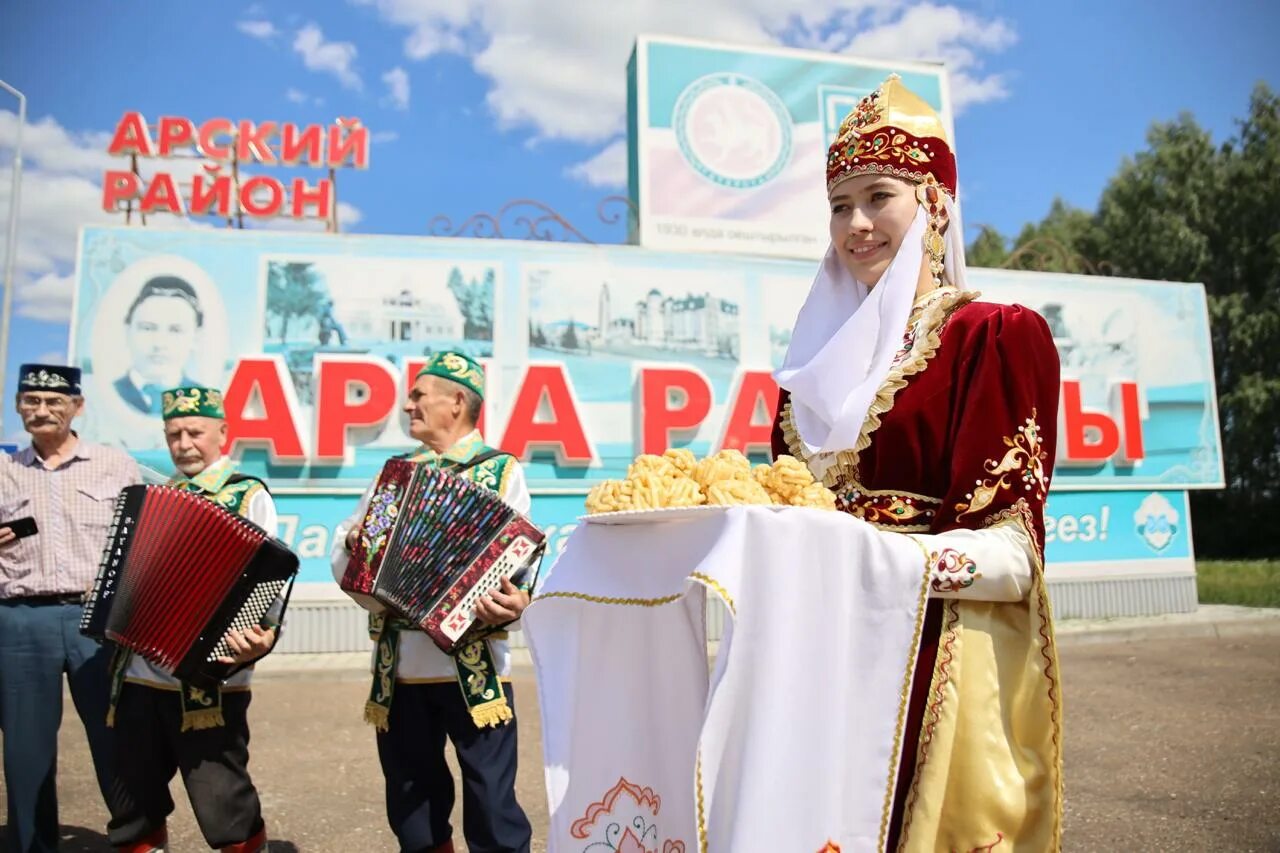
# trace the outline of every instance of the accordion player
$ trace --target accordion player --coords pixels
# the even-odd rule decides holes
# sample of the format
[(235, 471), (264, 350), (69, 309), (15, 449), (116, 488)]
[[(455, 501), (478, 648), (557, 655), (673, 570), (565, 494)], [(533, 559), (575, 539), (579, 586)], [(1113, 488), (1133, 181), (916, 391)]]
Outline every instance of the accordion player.
[(298, 559), (285, 545), (252, 522), (190, 491), (161, 485), (138, 485), (125, 488), (120, 494), (97, 578), (85, 606), (81, 632), (98, 640), (110, 640), (184, 682), (211, 686), (233, 675), (240, 667), (219, 661), (230, 656), (226, 634), (279, 619), (283, 610), (267, 619), (269, 610), (298, 570)]
[[(533, 830), (516, 797), (517, 731), (510, 649), (502, 625), (513, 629), (529, 600), (545, 538), (525, 518), (532, 505), (521, 465), (514, 456), (486, 445), (478, 427), (485, 392), (484, 367), (463, 352), (436, 352), (416, 374), (403, 408), (411, 437), (420, 443), (414, 451), (389, 461), (351, 515), (338, 528), (331, 556), (333, 578), (371, 611), (372, 677), (363, 717), (376, 728), (377, 753), (385, 781), (387, 820), (402, 850), (451, 850), (453, 832), (449, 819), (455, 793), (444, 745), (451, 741), (464, 777), (464, 834), (471, 849), (528, 850)], [(498, 587), (484, 593), (486, 572)], [(419, 483), (406, 493), (401, 484)]]
[(498, 629), (477, 619), (476, 602), (506, 579), (532, 588), (545, 543), (545, 536), (526, 518), (490, 490), (429, 464), (394, 458), (384, 465), (368, 504), (352, 556), (339, 582), (342, 590), (375, 614), (388, 610), (423, 630), (444, 654), (453, 654)]

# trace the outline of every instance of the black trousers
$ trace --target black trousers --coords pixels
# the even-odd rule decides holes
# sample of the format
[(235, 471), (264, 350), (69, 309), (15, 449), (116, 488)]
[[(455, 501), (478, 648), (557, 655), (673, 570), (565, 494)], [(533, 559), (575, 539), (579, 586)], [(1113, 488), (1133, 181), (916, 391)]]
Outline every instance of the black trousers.
[[(454, 781), (445, 760), (446, 739), (452, 741), (461, 769), (463, 792), (463, 833), (471, 853), (524, 853), (530, 849), (531, 825), (515, 797), (517, 761), (517, 728), (515, 719), (494, 728), (476, 728), (456, 683), (396, 684), (395, 689), (387, 731), (377, 733), (378, 752), (385, 779), (388, 820), (405, 853), (426, 851), (451, 839), (450, 815), (455, 800)], [(513, 691), (508, 683), (503, 685), (508, 701), (514, 710)]]
[(259, 798), (248, 773), (249, 758), (247, 712), (251, 697), (249, 691), (223, 691), (222, 700), (224, 726), (181, 732), (181, 698), (179, 692), (126, 683), (116, 711), (117, 774), (112, 793), (113, 828), (108, 833), (111, 844), (119, 845), (139, 841), (161, 827), (175, 807), (168, 788), (176, 772), (180, 773), (201, 832), (210, 847), (218, 848), (247, 841), (263, 828)]

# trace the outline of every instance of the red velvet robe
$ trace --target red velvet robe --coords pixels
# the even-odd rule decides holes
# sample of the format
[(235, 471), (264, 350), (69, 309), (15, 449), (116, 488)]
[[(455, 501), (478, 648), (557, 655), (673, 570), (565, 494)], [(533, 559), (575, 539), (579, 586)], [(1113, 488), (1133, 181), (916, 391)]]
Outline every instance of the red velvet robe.
[[(971, 301), (974, 295), (948, 288), (925, 297), (914, 311), (901, 351), (864, 424), (859, 451), (842, 453), (824, 479), (836, 494), (839, 508), (888, 531), (938, 533), (961, 528), (982, 529), (1012, 516), (1030, 532), (1040, 558), (1034, 572), (1043, 565), (1044, 505), (1054, 459), (1059, 387), (1059, 359), (1048, 326), (1040, 315), (1024, 307)], [(896, 849), (907, 797), (915, 774), (922, 722), (935, 668), (942, 622), (941, 600), (929, 598), (909, 706), (888, 848)], [(789, 395), (782, 391), (772, 437), (774, 455), (790, 454), (807, 461), (790, 425)], [(964, 588), (965, 578), (951, 583), (934, 575), (934, 590)]]

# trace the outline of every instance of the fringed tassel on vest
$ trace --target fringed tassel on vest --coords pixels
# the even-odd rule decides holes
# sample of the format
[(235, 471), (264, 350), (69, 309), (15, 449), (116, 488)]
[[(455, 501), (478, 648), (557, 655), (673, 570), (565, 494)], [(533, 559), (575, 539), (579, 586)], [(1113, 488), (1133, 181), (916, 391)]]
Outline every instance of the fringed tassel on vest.
[(219, 727), (226, 724), (220, 707), (191, 711), (183, 710), (181, 731), (196, 731)]
[(363, 718), (365, 722), (374, 726), (377, 731), (384, 732), (388, 731), (389, 727), (389, 708), (370, 700), (366, 702), (364, 710)]
[(198, 731), (223, 726), (225, 722), (222, 712), (221, 690), (217, 685), (209, 691), (183, 683), (180, 689), (182, 708), (182, 718), (181, 731)]
[(496, 727), (512, 720), (514, 716), (504, 694), (500, 693), (497, 699), (470, 707), (469, 711), (473, 721), (478, 728)]

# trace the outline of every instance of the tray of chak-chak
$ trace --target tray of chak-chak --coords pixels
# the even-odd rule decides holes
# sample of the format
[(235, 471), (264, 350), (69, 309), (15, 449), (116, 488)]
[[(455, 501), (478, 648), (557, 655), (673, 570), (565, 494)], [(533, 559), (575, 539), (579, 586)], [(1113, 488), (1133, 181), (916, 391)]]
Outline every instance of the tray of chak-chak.
[(607, 525), (630, 525), (676, 521), (722, 513), (730, 509), (731, 505), (709, 505), (677, 507), (667, 507), (655, 509), (623, 510), (582, 515), (577, 519), (585, 523)]
[(578, 519), (589, 524), (628, 525), (667, 522), (716, 515), (734, 506), (753, 505), (775, 508), (802, 507), (835, 510), (834, 494), (817, 482), (804, 464), (789, 456), (780, 456), (771, 464), (752, 465), (738, 450), (724, 450), (698, 461), (689, 450), (669, 450), (661, 456), (648, 454), (637, 457), (628, 469), (626, 479), (602, 481), (592, 488), (586, 499), (586, 514)]

